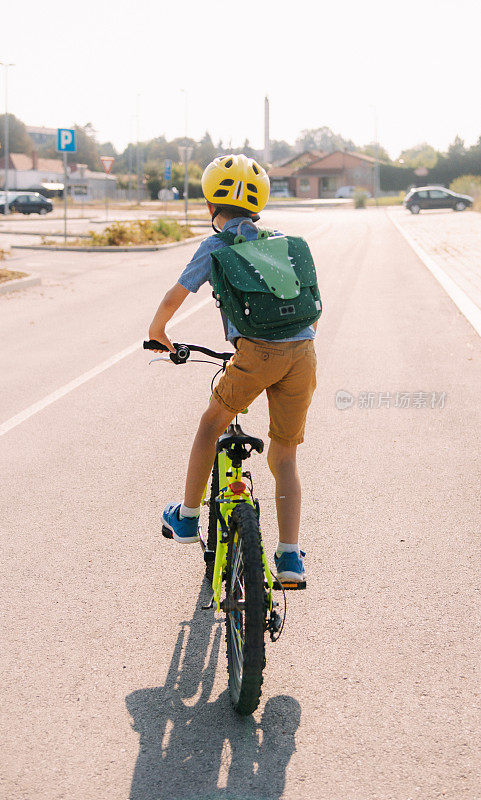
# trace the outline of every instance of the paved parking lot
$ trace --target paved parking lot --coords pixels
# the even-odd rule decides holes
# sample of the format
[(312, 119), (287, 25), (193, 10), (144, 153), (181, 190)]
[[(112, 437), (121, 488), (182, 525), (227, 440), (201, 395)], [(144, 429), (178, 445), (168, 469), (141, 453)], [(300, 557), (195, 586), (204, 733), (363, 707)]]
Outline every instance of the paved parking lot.
[(481, 308), (481, 214), (471, 211), (456, 213), (450, 210), (425, 211), (416, 216), (411, 214), (403, 208), (392, 208), (388, 213), (415, 241), (466, 293), (477, 305)]

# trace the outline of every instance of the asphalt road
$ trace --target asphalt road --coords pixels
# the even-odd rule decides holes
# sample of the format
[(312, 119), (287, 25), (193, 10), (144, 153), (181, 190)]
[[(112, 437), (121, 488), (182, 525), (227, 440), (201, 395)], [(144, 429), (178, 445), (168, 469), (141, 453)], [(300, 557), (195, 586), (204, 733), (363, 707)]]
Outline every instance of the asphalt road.
[[(199, 548), (170, 543), (160, 536), (160, 512), (166, 501), (179, 497), (195, 424), (208, 400), (211, 369), (206, 365), (148, 365), (148, 356), (138, 348), (15, 427), (0, 439), (4, 635), (2, 720), (3, 796), (6, 800), (118, 800), (274, 800), (300, 798), (319, 800), (478, 800), (480, 796), (480, 492), (480, 339), (381, 210), (269, 211), (265, 221), (307, 237), (315, 257), (325, 309), (317, 332), (318, 385), (299, 462), (303, 485), (302, 544), (307, 551), (308, 590), (289, 594), (286, 631), (276, 645), (268, 643), (262, 703), (252, 718), (238, 719), (228, 705), (223, 626), (199, 606), (208, 595)], [(0, 424), (142, 339), (157, 304), (195, 248), (187, 245), (161, 253), (112, 255), (48, 253), (16, 256), (14, 269), (34, 262), (44, 285), (0, 297)], [(195, 308), (210, 292), (204, 288), (185, 305), (192, 313), (172, 329), (173, 339), (222, 346), (221, 326), (211, 303)], [(269, 554), (277, 541), (273, 489), (264, 456), (255, 456), (250, 465), (261, 502), (264, 537)], [(247, 429), (267, 437), (266, 402), (259, 397), (244, 422)], [(338, 389), (353, 397), (350, 408), (335, 407)]]

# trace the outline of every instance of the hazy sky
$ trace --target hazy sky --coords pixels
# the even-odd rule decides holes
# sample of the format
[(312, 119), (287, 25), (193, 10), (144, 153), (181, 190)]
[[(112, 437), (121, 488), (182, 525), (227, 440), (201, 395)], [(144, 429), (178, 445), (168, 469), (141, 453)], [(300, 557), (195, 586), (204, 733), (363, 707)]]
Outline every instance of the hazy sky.
[[(381, 0), (313, 2), (306, 0), (214, 0), (148, 1), (104, 0), (60, 3), (23, 0), (0, 10), (0, 60), (16, 62), (9, 74), (9, 110), (28, 124), (61, 127), (92, 122), (101, 141), (111, 140), (118, 149), (137, 137), (136, 108), (139, 93), (139, 138), (145, 139), (164, 134), (169, 138), (185, 134), (185, 88), (187, 92), (187, 133), (197, 139), (208, 129), (214, 139), (240, 146), (247, 137), (255, 147), (263, 146), (263, 98), (267, 92), (271, 103), (271, 138), (293, 141), (302, 129), (326, 126), (361, 145), (374, 139), (374, 106), (378, 117), (379, 140), (394, 158), (405, 148), (424, 140), (444, 150), (458, 133), (470, 145), (481, 136), (481, 43), (481, 0)], [(0, 107), (4, 110), (2, 69)]]

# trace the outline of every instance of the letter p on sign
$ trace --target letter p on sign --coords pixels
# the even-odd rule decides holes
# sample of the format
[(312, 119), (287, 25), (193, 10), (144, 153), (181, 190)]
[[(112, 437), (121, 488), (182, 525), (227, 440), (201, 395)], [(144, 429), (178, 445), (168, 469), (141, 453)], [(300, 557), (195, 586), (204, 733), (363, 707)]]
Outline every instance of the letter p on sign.
[(58, 152), (76, 152), (76, 144), (75, 129), (58, 129), (57, 148)]

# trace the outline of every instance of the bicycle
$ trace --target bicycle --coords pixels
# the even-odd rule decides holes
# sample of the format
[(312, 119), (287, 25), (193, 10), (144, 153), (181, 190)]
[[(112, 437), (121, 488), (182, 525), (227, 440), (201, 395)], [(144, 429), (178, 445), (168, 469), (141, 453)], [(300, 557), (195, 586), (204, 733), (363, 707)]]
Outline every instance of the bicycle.
[[(218, 439), (210, 486), (210, 497), (207, 501), (207, 485), (201, 502), (210, 508), (206, 538), (199, 525), (200, 541), (203, 551), (207, 577), (212, 585), (212, 599), (202, 610), (214, 609), (226, 614), (226, 636), (229, 692), (234, 709), (241, 715), (250, 715), (259, 705), (265, 662), (265, 633), (268, 632), (272, 641), (277, 641), (284, 627), (286, 612), (285, 589), (305, 589), (306, 582), (281, 584), (272, 574), (266, 556), (260, 528), (260, 502), (255, 498), (251, 472), (243, 469), (243, 463), (253, 452), (262, 453), (264, 448), (262, 439), (243, 432), (237, 416)], [(185, 364), (194, 351), (218, 360), (191, 359), (196, 362), (223, 364), (212, 379), (211, 390), (216, 376), (225, 369), (233, 352), (217, 352), (198, 345), (174, 343), (176, 352), (153, 359), (150, 363), (169, 360), (176, 365)], [(144, 343), (144, 349), (168, 351), (166, 347), (153, 340)], [(278, 613), (279, 603), (272, 598), (274, 589), (282, 590), (283, 614)], [(167, 538), (172, 538), (172, 532), (163, 526), (162, 533)], [(222, 598), (222, 583), (225, 583), (225, 594)]]

